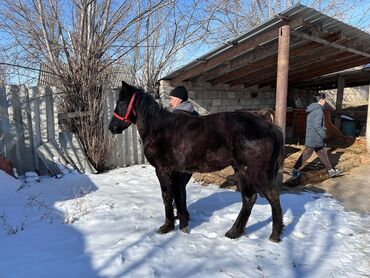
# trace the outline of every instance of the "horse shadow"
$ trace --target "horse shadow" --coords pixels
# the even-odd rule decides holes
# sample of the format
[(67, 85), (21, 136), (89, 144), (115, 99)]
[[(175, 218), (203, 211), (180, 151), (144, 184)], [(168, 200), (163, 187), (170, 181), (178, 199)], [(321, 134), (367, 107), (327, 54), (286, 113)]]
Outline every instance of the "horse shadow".
[[(93, 267), (90, 256), (86, 251), (85, 235), (78, 230), (72, 223), (67, 224), (69, 219), (77, 222), (79, 217), (73, 217), (73, 212), (62, 209), (60, 202), (71, 200), (79, 201), (81, 197), (97, 190), (96, 186), (87, 175), (79, 174), (71, 174), (60, 179), (56, 179), (52, 181), (52, 186), (45, 186), (45, 177), (41, 176), (41, 183), (25, 184), (17, 193), (18, 207), (24, 206), (22, 215), (12, 208), (5, 210), (7, 217), (12, 217), (13, 225), (21, 223), (22, 227), (16, 234), (0, 237), (0, 242), (5, 239), (6, 255), (0, 255), (0, 269), (1, 277), (47, 277), (51, 274), (55, 277), (101, 277)], [(22, 242), (19, 247), (17, 242)], [(37, 232), (37, 240), (34, 239)], [(51, 176), (46, 178), (51, 180)]]
[[(193, 202), (187, 207), (190, 214), (189, 228), (194, 229), (210, 221), (212, 217), (216, 212), (238, 203), (239, 203), (238, 213), (242, 205), (240, 192), (227, 191), (223, 192), (217, 192), (203, 198), (198, 199), (194, 202)], [(306, 212), (305, 207), (308, 202), (312, 201), (312, 197), (303, 198), (291, 198), (292, 193), (282, 193), (280, 196), (283, 214), (284, 228), (281, 238), (287, 237), (292, 234), (297, 223), (299, 223), (300, 219)], [(270, 225), (272, 225), (272, 218), (270, 215), (268, 218), (262, 219), (257, 219), (255, 223), (247, 224), (245, 230), (245, 234), (250, 234)], [(270, 211), (270, 203), (263, 197), (258, 196), (254, 208), (257, 206), (267, 206)], [(289, 224), (284, 219), (287, 214), (289, 217)], [(253, 216), (253, 209), (251, 214)]]

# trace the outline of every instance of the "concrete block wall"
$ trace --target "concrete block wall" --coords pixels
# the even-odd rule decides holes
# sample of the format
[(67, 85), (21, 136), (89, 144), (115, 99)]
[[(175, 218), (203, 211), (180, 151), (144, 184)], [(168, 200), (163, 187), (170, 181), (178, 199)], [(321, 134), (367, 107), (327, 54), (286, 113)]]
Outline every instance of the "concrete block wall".
[[(219, 112), (232, 111), (239, 109), (251, 110), (265, 108), (275, 108), (275, 89), (269, 87), (259, 88), (256, 86), (245, 88), (243, 86), (230, 88), (226, 85), (214, 87), (206, 84), (202, 86), (198, 85), (189, 87), (185, 85), (188, 89), (189, 97), (201, 107), (205, 109), (210, 113), (215, 113)], [(174, 87), (170, 86), (168, 81), (161, 80), (160, 91), (161, 99), (165, 99), (166, 97)], [(167, 106), (167, 102), (164, 100), (162, 105)]]
[[(362, 86), (360, 87), (344, 88), (343, 100), (342, 107), (343, 109), (351, 107), (356, 107), (366, 105), (368, 104), (368, 98), (370, 89), (369, 88), (370, 86)], [(322, 92), (326, 93), (327, 97), (327, 103), (333, 108), (335, 108), (337, 95), (337, 89), (332, 89), (334, 90), (323, 90)]]

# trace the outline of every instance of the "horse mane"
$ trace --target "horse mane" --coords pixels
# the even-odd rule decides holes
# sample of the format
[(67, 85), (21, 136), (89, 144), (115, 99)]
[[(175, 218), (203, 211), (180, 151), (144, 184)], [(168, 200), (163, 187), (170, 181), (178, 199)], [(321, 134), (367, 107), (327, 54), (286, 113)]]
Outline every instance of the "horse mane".
[(146, 92), (141, 88), (135, 87), (136, 91), (139, 96), (139, 101), (136, 107), (137, 112), (145, 119), (145, 123), (150, 126), (154, 129), (157, 129), (167, 125), (175, 119), (176, 115), (167, 110), (159, 105), (151, 94)]

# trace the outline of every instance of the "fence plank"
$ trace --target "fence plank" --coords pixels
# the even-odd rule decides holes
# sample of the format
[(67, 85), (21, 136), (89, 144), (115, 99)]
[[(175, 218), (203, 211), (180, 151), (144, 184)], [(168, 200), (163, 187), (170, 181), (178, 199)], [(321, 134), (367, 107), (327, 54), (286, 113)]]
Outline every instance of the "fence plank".
[(78, 169), (82, 172), (87, 173), (97, 173), (96, 169), (91, 164), (86, 156), (82, 145), (80, 141), (76, 136), (76, 135), (71, 132), (62, 132), (64, 133), (60, 133), (60, 137), (59, 140), (61, 144), (62, 149), (63, 149), (71, 163), (74, 162), (77, 169)]
[(41, 138), (40, 145), (47, 142), (48, 140), (47, 120), (46, 118), (47, 116), (46, 103), (46, 99), (45, 97), (46, 91), (45, 87), (38, 87), (37, 93), (38, 105), (38, 111), (40, 130), (40, 134)]
[[(34, 148), (35, 166), (36, 170), (38, 170), (41, 174), (42, 170), (42, 164), (36, 152), (36, 148), (40, 146), (42, 142), (41, 134), (40, 115), (40, 102), (38, 88), (36, 87), (32, 87), (29, 89), (31, 98), (30, 101), (30, 110), (32, 122), (33, 134)], [(43, 169), (46, 170), (46, 167)]]
[(7, 134), (10, 129), (9, 123), (8, 108), (8, 102), (6, 96), (6, 92), (5, 88), (0, 88), (0, 155), (4, 157), (6, 157), (6, 146)]
[(54, 109), (53, 92), (50, 87), (45, 87), (44, 90), (46, 109), (46, 121), (47, 137), (47, 141), (55, 140), (55, 132), (54, 113)]
[(44, 163), (52, 176), (57, 176), (62, 174), (61, 170), (58, 166), (54, 160), (54, 158), (58, 159), (63, 165), (67, 164), (63, 154), (54, 140), (50, 140), (50, 142), (46, 143), (44, 143), (40, 146), (36, 148), (36, 150), (37, 154)]
[(19, 86), (9, 85), (6, 88), (8, 97), (9, 107), (9, 122), (13, 130), (12, 135), (14, 136), (15, 142), (14, 146), (12, 151), (14, 160), (13, 164), (17, 169), (19, 174), (23, 174), (26, 170), (26, 166), (23, 162), (23, 154), (25, 153), (24, 132), (24, 125), (22, 117), (21, 102), (19, 95)]
[(133, 126), (132, 131), (132, 140), (133, 160), (133, 164), (139, 164), (138, 157), (139, 156), (138, 151), (138, 139), (137, 128)]
[(29, 98), (29, 94), (28, 90), (25, 86), (21, 86), (19, 91), (19, 95), (21, 103), (24, 132), (24, 149), (22, 153), (24, 167), (23, 167), (25, 171), (35, 171), (34, 163), (35, 159), (34, 155), (35, 149), (33, 137), (33, 129), (32, 125), (31, 112)]

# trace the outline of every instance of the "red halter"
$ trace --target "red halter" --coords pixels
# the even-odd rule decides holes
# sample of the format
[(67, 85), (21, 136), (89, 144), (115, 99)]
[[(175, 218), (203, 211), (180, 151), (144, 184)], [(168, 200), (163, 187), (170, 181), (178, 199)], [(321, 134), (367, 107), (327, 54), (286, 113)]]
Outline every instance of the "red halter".
[(121, 116), (114, 112), (113, 115), (118, 119), (124, 121), (129, 124), (131, 124), (131, 122), (128, 118), (132, 110), (133, 113), (136, 117), (136, 113), (133, 107), (133, 105), (136, 95), (136, 93), (134, 93), (130, 101), (129, 106), (128, 105), (127, 111), (124, 117)]

